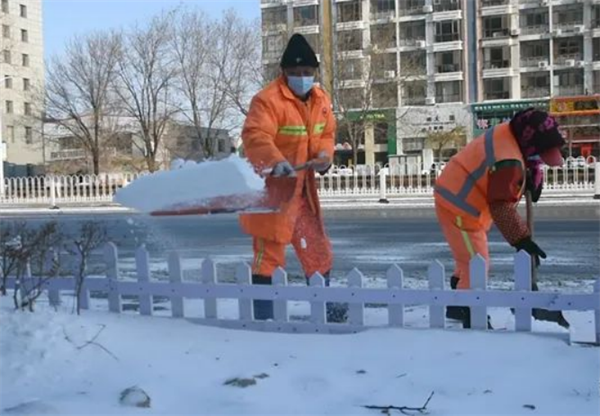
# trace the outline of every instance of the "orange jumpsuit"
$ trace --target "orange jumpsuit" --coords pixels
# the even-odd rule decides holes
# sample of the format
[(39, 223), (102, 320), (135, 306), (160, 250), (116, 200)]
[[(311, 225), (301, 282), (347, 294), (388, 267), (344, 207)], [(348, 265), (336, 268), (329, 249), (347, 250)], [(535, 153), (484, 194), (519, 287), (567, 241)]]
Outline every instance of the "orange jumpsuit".
[(517, 141), (510, 128), (509, 123), (502, 123), (475, 139), (451, 159), (436, 181), (434, 196), (437, 216), (443, 233), (450, 246), (455, 263), (454, 276), (458, 278), (458, 288), (465, 289), (470, 288), (469, 269), (470, 260), (476, 254), (483, 256), (489, 269), (489, 254), (487, 240), (487, 233), (494, 221), (508, 242), (513, 243), (528, 235), (529, 231), (516, 212), (516, 207), (524, 191), (525, 183), (525, 162)]
[[(252, 164), (259, 169), (272, 167), (285, 159), (295, 166), (302, 164), (324, 152), (332, 161), (334, 150), (334, 140), (336, 124), (330, 99), (320, 87), (313, 87), (306, 102), (300, 100), (290, 91), (282, 75), (253, 98), (242, 132), (244, 152)], [(332, 268), (332, 254), (331, 245), (325, 230), (321, 214), (314, 170), (298, 171), (298, 180), (293, 198), (276, 213), (266, 213), (244, 214), (240, 216), (241, 227), (248, 234), (252, 235), (254, 252), (253, 273), (270, 277), (276, 268), (285, 266), (285, 248), (292, 243), (307, 277), (317, 272), (325, 274)]]

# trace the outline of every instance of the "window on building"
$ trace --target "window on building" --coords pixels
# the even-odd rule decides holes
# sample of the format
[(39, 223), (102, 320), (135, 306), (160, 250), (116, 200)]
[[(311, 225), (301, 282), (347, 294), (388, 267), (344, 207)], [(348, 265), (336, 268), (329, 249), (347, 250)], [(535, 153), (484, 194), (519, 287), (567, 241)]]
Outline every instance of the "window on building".
[(534, 73), (522, 74), (521, 79), (521, 90), (522, 98), (538, 98), (548, 96), (550, 92), (550, 76), (548, 72), (541, 72), (539, 73)]
[(593, 44), (592, 50), (593, 60), (596, 61), (600, 61), (600, 38), (593, 38)]
[(310, 6), (306, 6), (298, 7), (294, 8), (294, 26), (314, 26), (319, 25), (319, 9), (317, 5), (312, 5)]
[(33, 142), (33, 131), (32, 127), (25, 127), (25, 140), (26, 144), (32, 144)]
[(449, 81), (445, 82), (435, 82), (436, 92), (436, 103), (444, 103), (461, 102), (463, 101), (462, 86), (462, 81)]
[(427, 75), (426, 51), (417, 51), (415, 52), (411, 52), (401, 53), (401, 58), (400, 62), (401, 66), (401, 76), (408, 76)]
[(358, 0), (353, 0), (337, 4), (337, 12), (338, 22), (349, 22), (358, 21), (362, 20), (361, 11), (361, 7), (362, 1)]
[(568, 70), (566, 71), (559, 71), (555, 72), (555, 85), (558, 87), (577, 87), (583, 85), (583, 71), (575, 70)]
[(262, 26), (263, 30), (272, 30), (279, 25), (287, 25), (287, 7), (283, 6), (284, 7), (276, 7), (264, 9), (262, 11)]
[(7, 115), (8, 114), (12, 114), (14, 111), (13, 101), (8, 100), (5, 103), (5, 107)]
[(27, 54), (22, 54), (22, 66), (25, 67), (29, 67), (30, 63), (29, 55)]
[(10, 26), (6, 25), (2, 25), (2, 34), (3, 38), (8, 39), (10, 39), (11, 35), (10, 30)]
[(358, 80), (362, 79), (363, 75), (363, 64), (364, 64), (362, 59), (345, 59), (338, 68), (339, 72), (340, 79), (347, 81), (348, 80)]
[(20, 16), (23, 18), (27, 18), (28, 16), (27, 10), (27, 6), (22, 4), (20, 6)]
[(578, 37), (569, 37), (571, 38), (557, 39), (555, 42), (556, 48), (556, 52), (555, 56), (559, 57), (568, 55), (569, 56), (578, 56), (582, 54), (583, 46), (582, 38)]
[(338, 46), (341, 51), (348, 51), (361, 50), (363, 41), (362, 37), (363, 35), (362, 30), (348, 30), (346, 31), (342, 31), (338, 33)]
[(12, 89), (13, 87), (13, 79), (7, 76), (5, 76), (4, 82), (6, 90), (7, 89)]
[(374, 107), (379, 109), (384, 108), (396, 108), (398, 105), (398, 90), (397, 83), (374, 84), (372, 88), (372, 102)]
[(491, 48), (484, 48), (484, 68), (489, 69), (508, 68), (510, 65), (510, 47), (493, 47)]
[(436, 22), (435, 27), (435, 42), (446, 42), (457, 41), (461, 39), (460, 21), (456, 20), (448, 20), (444, 21)]
[(492, 38), (509, 36), (510, 20), (510, 16), (504, 15), (498, 16), (488, 16), (483, 18), (484, 38)]
[(436, 63), (436, 67), (437, 73), (441, 73), (458, 72), (462, 70), (461, 60), (462, 61), (461, 51), (451, 51), (447, 52), (441, 52), (435, 54)]
[(31, 103), (25, 102), (24, 105), (24, 114), (28, 116), (31, 116), (32, 114), (32, 108)]
[(28, 31), (25, 29), (21, 29), (21, 41), (26, 43), (30, 41), (29, 40)]
[(442, 12), (447, 11), (460, 10), (461, 8), (461, 2), (458, 0), (433, 0), (433, 4), (434, 12)]
[(489, 100), (510, 99), (510, 78), (493, 78), (491, 79), (484, 79), (484, 99)]
[(427, 95), (427, 81), (412, 81), (410, 82), (405, 82), (402, 86), (402, 95), (403, 105), (424, 105), (426, 100), (425, 99)]
[(522, 28), (531, 27), (548, 26), (548, 12), (530, 12), (521, 14), (520, 19), (520, 24)]
[(228, 140), (224, 139), (219, 139), (217, 140), (218, 144), (218, 151), (219, 153), (223, 153), (228, 151)]
[(272, 35), (263, 38), (263, 53), (270, 54), (275, 54), (282, 53), (284, 48), (284, 35)]
[(3, 62), (7, 64), (12, 64), (12, 59), (10, 50), (4, 50), (3, 53)]
[(570, 5), (562, 7), (558, 6), (553, 8), (553, 23), (558, 26), (566, 26), (583, 24), (583, 5)]
[(592, 8), (592, 20), (591, 25), (592, 23), (592, 28), (599, 28), (600, 26), (600, 5), (594, 5)]
[(404, 151), (407, 152), (415, 152), (420, 151), (424, 149), (425, 139), (426, 138), (420, 137), (413, 137), (409, 138), (403, 138), (402, 141), (402, 146)]
[(376, 25), (371, 27), (371, 44), (379, 49), (387, 49), (396, 47), (396, 30), (395, 25), (389, 25)]
[(14, 126), (9, 126), (11, 125), (7, 126), (7, 134), (8, 136), (7, 141), (10, 141), (11, 143), (15, 143), (15, 131)]
[(546, 41), (535, 41), (531, 42), (521, 42), (521, 53), (523, 57), (530, 58), (542, 58), (547, 59), (549, 54), (549, 43)]
[(389, 17), (393, 17), (395, 13), (395, 0), (371, 0), (371, 12), (374, 19), (381, 19)]
[(9, 1), (7, 0), (2, 0), (1, 7), (2, 12), (8, 14), (9, 12)]
[(593, 74), (593, 81), (594, 91), (600, 91), (600, 71), (594, 71)]
[(25, 91), (29, 91), (31, 88), (31, 84), (30, 79), (26, 78), (23, 78), (23, 90)]

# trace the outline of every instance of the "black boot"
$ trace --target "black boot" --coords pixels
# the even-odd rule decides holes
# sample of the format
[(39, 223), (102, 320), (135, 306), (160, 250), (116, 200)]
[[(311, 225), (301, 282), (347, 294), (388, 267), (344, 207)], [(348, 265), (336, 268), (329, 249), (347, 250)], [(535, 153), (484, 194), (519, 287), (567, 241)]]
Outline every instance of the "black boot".
[[(253, 300), (254, 318), (256, 320), (264, 320), (273, 319), (274, 315), (273, 308), (273, 300)], [(259, 275), (252, 275), (252, 284), (257, 285), (272, 285), (271, 277), (267, 276)]]
[[(448, 306), (446, 310), (446, 318), (461, 321), (463, 325), (463, 328), (471, 328), (471, 321), (470, 308), (465, 306)], [(450, 281), (451, 289), (455, 290), (458, 288), (458, 284), (459, 280), (456, 276), (452, 276)], [(488, 314), (487, 319), (488, 329), (492, 329), (490, 318)]]
[[(348, 316), (348, 304), (344, 303), (332, 302), (326, 302), (326, 321), (332, 323), (342, 323), (347, 322)], [(323, 275), (325, 282), (325, 286), (328, 287), (330, 286), (330, 270)], [(309, 284), (309, 276), (306, 279), (307, 284)]]
[[(448, 306), (446, 309), (446, 318), (456, 320), (463, 321), (464, 323), (465, 319), (465, 313), (468, 317), (470, 325), (470, 314), (468, 308), (459, 306)], [(450, 281), (450, 285), (452, 290), (456, 290), (458, 285), (459, 280), (457, 276), (452, 276)], [(467, 311), (464, 310), (467, 309)]]

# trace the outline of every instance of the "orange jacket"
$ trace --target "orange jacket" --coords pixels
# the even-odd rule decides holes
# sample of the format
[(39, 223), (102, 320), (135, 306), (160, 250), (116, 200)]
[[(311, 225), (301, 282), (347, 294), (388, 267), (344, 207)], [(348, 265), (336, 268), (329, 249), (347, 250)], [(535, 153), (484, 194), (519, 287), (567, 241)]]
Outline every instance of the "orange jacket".
[[(242, 132), (244, 153), (256, 168), (261, 169), (273, 167), (277, 163), (287, 159), (292, 165), (299, 165), (317, 157), (322, 150), (333, 159), (336, 123), (332, 111), (331, 101), (325, 91), (316, 86), (312, 90), (308, 101), (304, 102), (295, 97), (286, 84), (285, 78), (281, 76), (270, 84), (253, 98)], [(294, 196), (282, 209), (279, 213), (255, 214), (244, 214), (240, 216), (240, 223), (245, 232), (256, 237), (287, 244), (291, 242), (295, 222), (304, 188), (315, 215), (320, 216), (320, 211), (316, 183), (313, 170), (298, 172), (298, 181)]]
[[(515, 160), (519, 161), (522, 167), (526, 166), (517, 141), (512, 132), (509, 123), (506, 122), (487, 130), (485, 134), (475, 139), (451, 159), (436, 181), (435, 192), (436, 203), (458, 216), (462, 216), (485, 228), (491, 227), (492, 219), (489, 208), (488, 189), (488, 182), (490, 171), (502, 161)], [(521, 189), (515, 190), (519, 200), (524, 190), (522, 186)]]

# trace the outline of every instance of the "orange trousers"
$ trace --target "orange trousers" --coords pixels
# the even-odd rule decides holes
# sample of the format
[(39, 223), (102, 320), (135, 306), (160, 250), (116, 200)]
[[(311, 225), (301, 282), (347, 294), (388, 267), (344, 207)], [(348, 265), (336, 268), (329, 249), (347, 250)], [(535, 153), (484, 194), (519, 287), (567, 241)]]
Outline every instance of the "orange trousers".
[[(323, 222), (313, 211), (306, 197), (302, 197), (297, 218), (295, 224), (292, 239), (292, 244), (306, 276), (309, 277), (318, 272), (324, 275), (331, 270), (333, 259), (331, 244), (325, 230)], [(271, 277), (277, 267), (285, 267), (285, 258), (286, 244), (254, 237), (253, 242), (254, 255), (253, 268), (253, 274)]]
[(436, 199), (436, 214), (443, 233), (450, 247), (454, 259), (455, 265), (454, 275), (459, 279), (458, 286), (459, 289), (470, 289), (470, 284), (469, 267), (470, 261), (475, 254), (480, 254), (486, 261), (487, 268), (489, 269), (489, 253), (487, 237), (488, 227), (483, 226), (476, 220), (468, 216), (458, 216), (444, 207), (439, 205)]

